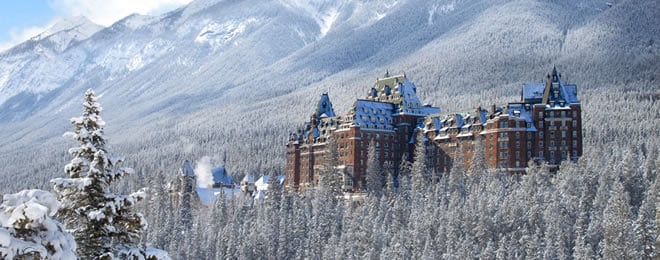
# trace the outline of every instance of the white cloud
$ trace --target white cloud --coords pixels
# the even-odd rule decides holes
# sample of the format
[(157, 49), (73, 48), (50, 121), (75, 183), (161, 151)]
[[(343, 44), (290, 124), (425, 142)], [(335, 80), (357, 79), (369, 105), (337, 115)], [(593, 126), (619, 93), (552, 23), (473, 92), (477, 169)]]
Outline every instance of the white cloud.
[(50, 27), (55, 24), (56, 20), (52, 20), (47, 24), (43, 26), (32, 26), (24, 28), (11, 28), (9, 31), (9, 36), (7, 40), (3, 42), (0, 42), (0, 52), (6, 50), (39, 34), (45, 31)]
[[(93, 22), (104, 26), (108, 26), (121, 19), (129, 15), (134, 13), (156, 15), (189, 3), (192, 0), (87, 0), (49, 0), (48, 4), (55, 12), (56, 16), (62, 17), (85, 16)], [(32, 26), (24, 28), (14, 28), (10, 29), (8, 41), (0, 42), (0, 52), (6, 50), (39, 34), (54, 25), (59, 19), (54, 19), (42, 26)]]
[(108, 26), (121, 19), (133, 13), (146, 14), (157, 14), (177, 7), (188, 3), (192, 0), (114, 0), (110, 1), (106, 0), (50, 0), (49, 5), (59, 14), (63, 16), (85, 16), (95, 23), (105, 26)]

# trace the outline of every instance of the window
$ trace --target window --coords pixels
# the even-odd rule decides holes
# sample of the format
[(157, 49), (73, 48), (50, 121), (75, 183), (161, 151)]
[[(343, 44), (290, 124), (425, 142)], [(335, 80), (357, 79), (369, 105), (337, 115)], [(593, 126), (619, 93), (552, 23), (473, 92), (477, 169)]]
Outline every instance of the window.
[(561, 131), (561, 136), (562, 138), (566, 138), (566, 131)]
[(500, 121), (500, 128), (507, 128), (508, 126), (508, 122), (506, 121)]
[(544, 122), (542, 121), (539, 122), (539, 127), (542, 128), (544, 127)]
[(500, 152), (500, 157), (501, 159), (505, 159), (508, 158), (508, 153), (506, 152)]
[(577, 131), (573, 130), (575, 131), (572, 131), (572, 136), (573, 138), (577, 138)]
[(499, 164), (499, 168), (507, 168), (507, 162), (505, 161), (500, 161)]
[(539, 142), (539, 147), (542, 148), (544, 147), (544, 142), (542, 141)]
[(344, 177), (344, 185), (350, 187), (354, 186), (353, 185), (352, 177), (347, 174), (345, 174)]
[(506, 138), (504, 137), (508, 137), (508, 133), (506, 132), (501, 132), (499, 135), (499, 137)]
[(543, 112), (541, 111), (542, 112), (538, 112), (538, 116), (539, 118), (543, 118)]
[(520, 161), (516, 161), (516, 167), (520, 167)]
[(544, 157), (544, 152), (543, 151), (539, 151), (539, 157)]
[(515, 145), (516, 147), (516, 149), (520, 149), (520, 141), (516, 141)]
[(575, 129), (577, 126), (577, 121), (575, 120), (572, 121), (572, 125)]
[(551, 138), (555, 138), (555, 132), (554, 131), (550, 131), (549, 133), (549, 137)]
[(515, 153), (516, 157), (516, 159), (520, 159), (520, 151), (516, 151)]
[(554, 147), (555, 145), (555, 143), (552, 139), (549, 144), (551, 146), (549, 147)]
[(504, 141), (500, 142), (499, 143), (499, 147), (504, 149), (508, 147), (508, 142)]
[(544, 132), (543, 131), (539, 131), (539, 138), (542, 139), (544, 138)]
[(521, 132), (516, 132), (516, 138), (518, 138), (519, 139), (521, 134), (519, 133)]
[(572, 143), (572, 145), (574, 148), (577, 147), (577, 140), (573, 140)]
[(527, 144), (527, 148), (528, 150), (532, 149), (532, 145), (531, 141), (528, 141)]

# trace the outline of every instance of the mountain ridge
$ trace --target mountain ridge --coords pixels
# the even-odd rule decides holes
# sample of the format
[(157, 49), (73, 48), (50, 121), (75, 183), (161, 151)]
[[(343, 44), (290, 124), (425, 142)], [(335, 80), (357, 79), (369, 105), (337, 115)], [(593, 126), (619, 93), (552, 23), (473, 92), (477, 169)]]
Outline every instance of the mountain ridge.
[[(198, 1), (157, 17), (135, 15), (129, 16), (58, 53), (39, 54), (29, 42), (22, 46), (31, 52), (7, 51), (0, 53), (0, 137), (3, 141), (0, 155), (13, 154), (18, 147), (40, 143), (59, 144), (58, 138), (67, 128), (68, 118), (78, 113), (82, 93), (89, 88), (95, 89), (105, 109), (104, 116), (109, 125), (108, 132), (121, 134), (116, 141), (126, 150), (134, 151), (146, 143), (142, 135), (160, 138), (169, 144), (154, 144), (153, 150), (167, 150), (171, 146), (184, 146), (180, 135), (196, 142), (191, 134), (217, 132), (226, 133), (227, 138), (206, 139), (187, 154), (213, 154), (234, 147), (236, 156), (249, 154), (248, 147), (240, 147), (239, 141), (251, 135), (264, 138), (263, 143), (246, 145), (261, 147), (267, 158), (282, 158), (283, 154), (277, 149), (294, 125), (302, 123), (320, 94), (329, 91), (338, 114), (348, 110), (356, 97), (363, 97), (374, 80), (388, 70), (393, 73), (405, 73), (418, 87), (422, 99), (447, 111), (509, 101), (517, 97), (521, 83), (541, 80), (555, 63), (568, 81), (577, 84), (581, 91), (630, 88), (651, 91), (657, 88), (659, 54), (657, 17), (658, 3), (651, 1), (621, 1), (609, 7), (602, 1), (452, 1), (315, 1), (313, 7), (286, 5), (279, 1)], [(613, 81), (604, 74), (617, 76)]]

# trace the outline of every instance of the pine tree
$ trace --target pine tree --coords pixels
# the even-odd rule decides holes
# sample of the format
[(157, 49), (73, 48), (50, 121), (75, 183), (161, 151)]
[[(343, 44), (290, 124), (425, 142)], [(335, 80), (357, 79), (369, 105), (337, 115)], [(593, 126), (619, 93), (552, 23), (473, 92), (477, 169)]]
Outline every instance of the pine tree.
[(635, 258), (640, 259), (654, 259), (658, 256), (655, 243), (658, 236), (657, 233), (657, 224), (654, 220), (656, 214), (656, 210), (655, 206), (657, 201), (656, 199), (658, 188), (658, 181), (656, 180), (647, 191), (647, 194), (640, 207), (638, 216), (634, 224), (633, 232), (635, 236), (634, 240), (636, 244), (635, 248), (637, 251)]
[(128, 195), (118, 195), (111, 192), (110, 185), (124, 176), (134, 172), (131, 168), (117, 168), (122, 159), (108, 157), (105, 146), (106, 142), (103, 133), (105, 123), (99, 115), (102, 110), (92, 90), (88, 90), (85, 94), (82, 116), (70, 119), (75, 131), (64, 134), (77, 141), (80, 145), (69, 150), (73, 158), (65, 167), (66, 178), (57, 178), (52, 180), (57, 195), (62, 204), (58, 215), (72, 231), (78, 245), (78, 256), (84, 259), (93, 258), (134, 257), (152, 254), (163, 257), (167, 254), (159, 250), (146, 249), (138, 246), (140, 233), (145, 229), (146, 223), (141, 214), (133, 212), (133, 208), (138, 201), (144, 199), (146, 193), (142, 190)]
[(631, 259), (632, 255), (630, 252), (630, 244), (632, 241), (632, 237), (630, 233), (631, 227), (630, 207), (628, 204), (628, 197), (621, 182), (615, 181), (612, 188), (612, 194), (603, 213), (603, 239), (604, 243), (603, 252), (603, 257), (607, 259)]
[(52, 193), (41, 190), (24, 190), (19, 193), (4, 195), (2, 204), (0, 206), (0, 258), (5, 259), (75, 259), (76, 244), (72, 235), (66, 232), (64, 226), (52, 218), (58, 210), (58, 202)]
[(430, 181), (430, 173), (428, 167), (426, 149), (426, 144), (424, 141), (425, 136), (421, 132), (418, 136), (415, 148), (414, 161), (411, 167), (412, 188), (413, 192), (423, 196), (426, 195), (426, 190)]
[(382, 194), (384, 179), (380, 161), (374, 140), (372, 140), (369, 145), (367, 157), (366, 182), (367, 192), (372, 195), (378, 197)]
[(342, 190), (341, 186), (342, 184), (341, 177), (342, 177), (339, 173), (338, 167), (339, 161), (338, 163), (337, 144), (334, 138), (330, 137), (326, 144), (328, 147), (324, 165), (324, 169), (319, 178), (319, 190), (325, 195), (331, 197), (337, 197), (342, 194)]

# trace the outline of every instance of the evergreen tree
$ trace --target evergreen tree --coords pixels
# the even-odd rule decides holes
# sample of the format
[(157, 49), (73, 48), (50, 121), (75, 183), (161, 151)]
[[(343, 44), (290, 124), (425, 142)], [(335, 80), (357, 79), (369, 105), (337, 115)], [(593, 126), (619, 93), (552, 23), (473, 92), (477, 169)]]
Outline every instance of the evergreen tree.
[(372, 140), (369, 145), (367, 155), (366, 183), (367, 187), (367, 192), (372, 195), (378, 197), (382, 194), (384, 179), (380, 161), (374, 140)]
[(324, 168), (323, 172), (319, 175), (319, 190), (324, 194), (331, 197), (339, 197), (342, 193), (342, 179), (341, 181), (342, 176), (338, 168), (339, 164), (337, 150), (338, 152), (337, 145), (335, 138), (329, 137), (326, 144), (328, 147), (327, 152), (325, 159)]
[(64, 134), (79, 142), (79, 146), (68, 150), (73, 158), (65, 167), (66, 178), (57, 178), (50, 181), (54, 184), (56, 193), (62, 204), (58, 215), (72, 231), (78, 245), (77, 255), (82, 259), (95, 258), (109, 258), (118, 257), (127, 258), (140, 256), (144, 257), (150, 254), (166, 256), (164, 252), (147, 249), (138, 246), (140, 233), (145, 229), (146, 223), (141, 214), (133, 212), (133, 206), (146, 196), (143, 190), (126, 195), (118, 195), (111, 192), (110, 185), (124, 176), (134, 172), (131, 168), (117, 168), (122, 159), (109, 157), (105, 147), (106, 141), (103, 134), (103, 130), (105, 123), (100, 116), (101, 108), (92, 90), (88, 90), (85, 94), (85, 100), (83, 104), (83, 113), (81, 117), (72, 118), (71, 122), (74, 126), (74, 131)]
[(426, 149), (425, 137), (420, 130), (420, 133), (417, 137), (417, 141), (415, 146), (414, 159), (411, 168), (412, 187), (413, 193), (418, 193), (415, 195), (420, 195), (424, 196), (430, 180), (430, 173), (428, 167)]
[(656, 214), (656, 210), (655, 206), (657, 202), (656, 198), (658, 190), (658, 182), (656, 180), (647, 191), (646, 196), (640, 207), (638, 216), (634, 224), (633, 230), (635, 238), (634, 240), (636, 245), (634, 248), (637, 252), (634, 258), (641, 259), (655, 259), (658, 255), (655, 250), (656, 250), (657, 228), (657, 224), (654, 220)]
[(76, 244), (72, 235), (66, 232), (63, 225), (52, 218), (58, 210), (58, 202), (52, 193), (40, 190), (24, 190), (19, 193), (4, 195), (2, 204), (0, 206), (0, 258), (5, 259), (75, 259)]
[(622, 183), (618, 181), (614, 181), (612, 189), (612, 194), (603, 213), (603, 239), (604, 243), (603, 250), (603, 257), (607, 259), (632, 259), (633, 255), (631, 253), (632, 248), (630, 246), (633, 239), (630, 232), (632, 227), (631, 222), (630, 207), (628, 204), (628, 197), (623, 187)]

